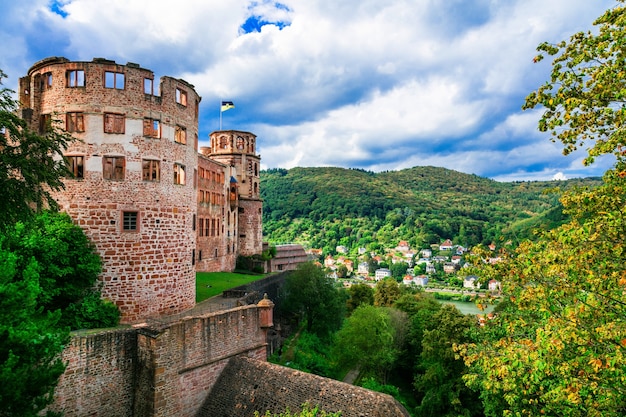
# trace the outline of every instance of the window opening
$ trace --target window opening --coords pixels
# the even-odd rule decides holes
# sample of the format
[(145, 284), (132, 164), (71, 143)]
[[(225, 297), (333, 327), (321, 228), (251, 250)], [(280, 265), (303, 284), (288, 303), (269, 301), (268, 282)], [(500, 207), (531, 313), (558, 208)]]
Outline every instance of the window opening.
[(146, 137), (156, 138), (160, 138), (161, 127), (160, 126), (160, 120), (151, 118), (145, 118), (143, 125), (143, 135)]
[(144, 181), (152, 181), (156, 182), (160, 181), (160, 161), (156, 160), (152, 160), (144, 159), (142, 162), (142, 177)]
[(187, 106), (187, 92), (179, 88), (176, 88), (176, 102), (184, 106)]
[(85, 79), (84, 70), (70, 70), (66, 72), (67, 80), (67, 86), (70, 87), (84, 87), (85, 85)]
[(111, 180), (124, 180), (124, 172), (125, 158), (117, 156), (104, 156), (103, 159), (103, 178)]
[(123, 230), (126, 231), (134, 231), (138, 230), (138, 212), (132, 211), (124, 211), (123, 214)]
[(79, 133), (85, 131), (84, 124), (84, 118), (82, 112), (70, 112), (66, 114), (66, 131), (72, 133)]
[(120, 114), (106, 113), (104, 115), (104, 132), (107, 133), (121, 134), (125, 133), (125, 116)]
[(124, 90), (125, 86), (125, 75), (124, 73), (105, 71), (105, 88), (116, 89)]
[(153, 79), (148, 78), (144, 78), (144, 93), (146, 94), (153, 95)]
[(68, 168), (70, 172), (74, 178), (84, 178), (84, 156), (66, 156), (65, 158), (68, 164)]
[(174, 165), (174, 184), (184, 185), (185, 183), (185, 166), (177, 163), (175, 164)]
[(175, 129), (175, 142), (182, 144), (186, 144), (186, 130), (184, 127), (180, 126), (177, 125)]

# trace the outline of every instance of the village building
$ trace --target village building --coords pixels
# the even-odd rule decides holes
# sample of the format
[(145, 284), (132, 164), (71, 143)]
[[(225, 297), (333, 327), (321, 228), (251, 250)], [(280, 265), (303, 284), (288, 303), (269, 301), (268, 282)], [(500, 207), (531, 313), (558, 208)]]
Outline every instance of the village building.
[(391, 277), (391, 271), (387, 268), (380, 268), (375, 271), (375, 280), (378, 281), (382, 280), (388, 277)]

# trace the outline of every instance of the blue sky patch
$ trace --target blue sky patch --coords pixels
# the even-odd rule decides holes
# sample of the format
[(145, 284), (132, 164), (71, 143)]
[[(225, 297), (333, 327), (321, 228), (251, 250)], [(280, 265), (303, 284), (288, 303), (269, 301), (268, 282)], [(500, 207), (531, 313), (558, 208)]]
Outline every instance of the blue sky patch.
[[(277, 27), (281, 30), (285, 27), (289, 26), (291, 22), (271, 19), (267, 16), (262, 15), (257, 12), (263, 8), (259, 7), (259, 3), (254, 3), (248, 8), (251, 14), (241, 27), (243, 33), (260, 32), (262, 27), (266, 25), (273, 25)], [(273, 2), (270, 7), (283, 12), (291, 12), (288, 6), (277, 2)], [(284, 15), (284, 13), (277, 13), (280, 15)]]
[(64, 18), (68, 16), (68, 13), (63, 10), (63, 3), (57, 0), (52, 0), (50, 3), (50, 10), (54, 13)]

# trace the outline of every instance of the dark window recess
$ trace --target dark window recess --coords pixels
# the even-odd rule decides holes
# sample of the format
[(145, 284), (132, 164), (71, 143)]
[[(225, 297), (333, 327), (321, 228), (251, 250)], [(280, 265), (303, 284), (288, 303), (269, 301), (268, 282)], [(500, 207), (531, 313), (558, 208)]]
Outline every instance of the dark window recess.
[(123, 212), (123, 230), (128, 231), (134, 231), (138, 229), (138, 213), (136, 212)]

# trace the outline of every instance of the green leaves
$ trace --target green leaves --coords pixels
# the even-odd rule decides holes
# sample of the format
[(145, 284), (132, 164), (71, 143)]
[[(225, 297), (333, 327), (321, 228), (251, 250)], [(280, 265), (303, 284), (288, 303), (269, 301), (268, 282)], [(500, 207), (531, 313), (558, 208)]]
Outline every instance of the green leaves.
[[(11, 98), (12, 91), (0, 87), (0, 126), (6, 129), (8, 136), (0, 135), (0, 192), (3, 196), (0, 200), (0, 231), (20, 220), (28, 220), (35, 213), (47, 207), (54, 208), (58, 205), (49, 192), (63, 188), (62, 177), (68, 173), (65, 161), (62, 157), (63, 152), (74, 139), (60, 128), (58, 121), (54, 121), (48, 130), (42, 135), (33, 131), (26, 121), (17, 116), (18, 103)], [(5, 75), (0, 69), (0, 86)]]
[(604, 178), (607, 184), (599, 188), (566, 194), (562, 201), (566, 210), (573, 216), (572, 221), (546, 234), (536, 243), (526, 242), (497, 265), (485, 267), (485, 274), (501, 274), (505, 293), (511, 298), (512, 306), (483, 327), (481, 342), (472, 345), (466, 344), (458, 348), (470, 370), (470, 375), (465, 377), (467, 383), (475, 389), (481, 390), (483, 399), (496, 416), (507, 410), (514, 415), (620, 416), (626, 408), (626, 358), (622, 341), (626, 339), (626, 298), (623, 259), (626, 231), (625, 180), (610, 170)]
[(594, 32), (581, 32), (572, 36), (569, 41), (557, 44), (541, 43), (537, 49), (541, 54), (533, 61), (540, 62), (545, 54), (554, 57), (550, 81), (527, 96), (523, 109), (528, 109), (543, 106), (545, 110), (539, 124), (539, 131), (550, 131), (555, 139), (561, 141), (564, 146), (563, 152), (567, 155), (587, 143), (589, 144), (587, 157), (584, 162), (587, 165), (593, 163), (596, 157), (606, 154), (614, 154), (620, 161), (623, 156), (621, 148), (624, 144), (624, 133), (621, 128), (626, 120), (624, 112), (626, 83), (626, 72), (623, 67), (626, 60), (626, 46), (624, 40), (626, 36), (625, 17), (626, 9), (620, 5), (608, 11), (594, 22), (598, 30)]

